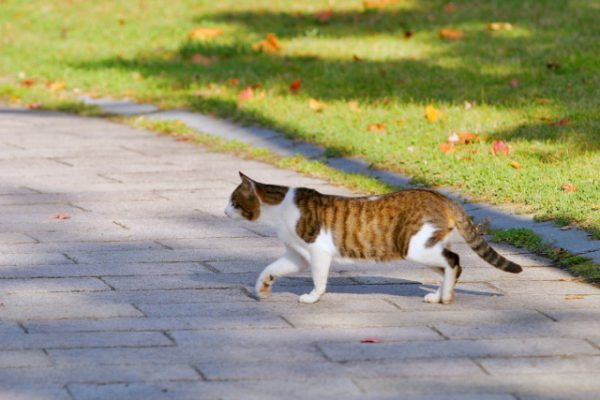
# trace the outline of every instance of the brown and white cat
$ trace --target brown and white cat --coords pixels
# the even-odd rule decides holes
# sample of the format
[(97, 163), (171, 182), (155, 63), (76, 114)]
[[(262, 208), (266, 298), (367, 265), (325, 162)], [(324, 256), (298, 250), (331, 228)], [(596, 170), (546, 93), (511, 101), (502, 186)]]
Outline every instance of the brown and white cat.
[(454, 286), (462, 271), (458, 255), (449, 249), (448, 236), (455, 228), (479, 256), (495, 267), (511, 273), (521, 272), (522, 268), (498, 254), (481, 236), (461, 206), (437, 192), (424, 189), (409, 189), (380, 196), (350, 198), (323, 194), (309, 188), (293, 188), (256, 182), (240, 172), (242, 182), (233, 192), (224, 213), (232, 218), (269, 223), (276, 228), (279, 239), (284, 243), (286, 251), (283, 256), (265, 268), (256, 282), (256, 293), (259, 298), (266, 298), (270, 293), (273, 282), (279, 277), (311, 268), (314, 290), (299, 297), (301, 303), (316, 303), (325, 292), (330, 265), (333, 257), (341, 257), (385, 261), (397, 259), (407, 259), (432, 268), (443, 276), (442, 283), (436, 292), (425, 295), (424, 302), (449, 304), (453, 300)]

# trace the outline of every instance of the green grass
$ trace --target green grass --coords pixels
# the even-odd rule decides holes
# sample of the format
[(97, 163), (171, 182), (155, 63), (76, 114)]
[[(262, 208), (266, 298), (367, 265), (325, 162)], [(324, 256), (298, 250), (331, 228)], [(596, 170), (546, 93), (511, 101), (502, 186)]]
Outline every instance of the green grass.
[(506, 229), (504, 230), (492, 230), (492, 241), (497, 243), (502, 242), (526, 249), (543, 256), (549, 258), (555, 262), (557, 266), (568, 271), (574, 275), (582, 278), (591, 283), (600, 284), (600, 264), (595, 264), (592, 259), (574, 255), (562, 249), (543, 242), (542, 238), (529, 229)]
[[(555, 219), (559, 224), (576, 223), (600, 238), (600, 46), (596, 16), (600, 11), (600, 0), (510, 0), (502, 1), (456, 0), (454, 12), (444, 12), (445, 0), (403, 0), (379, 10), (365, 11), (359, 0), (337, 0), (329, 23), (318, 22), (313, 13), (328, 8), (326, 0), (301, 1), (177, 1), (166, 4), (157, 0), (88, 2), (83, 0), (47, 2), (39, 0), (6, 0), (0, 6), (0, 97), (25, 104), (39, 103), (46, 108), (73, 107), (73, 99), (80, 94), (133, 98), (165, 107), (183, 107), (278, 129), (287, 135), (326, 146), (328, 156), (359, 155), (376, 167), (407, 173), (417, 182), (433, 186), (452, 186), (477, 199), (512, 204), (543, 219)], [(452, 130), (479, 133), (483, 140), (445, 155), (438, 148)], [(257, 53), (251, 47), (272, 31), (280, 38), (282, 50), (272, 54)], [(195, 27), (222, 27), (224, 34), (210, 41), (189, 41), (187, 33)], [(450, 27), (466, 32), (463, 40), (445, 41), (438, 37), (439, 28)], [(493, 140), (503, 140), (512, 147), (509, 156), (495, 156), (489, 151)], [(445, 114), (435, 123), (427, 122), (423, 112), (430, 103)], [(497, 21), (511, 22), (514, 30), (490, 32), (486, 24)], [(243, 88), (254, 85), (255, 98), (242, 102), (237, 99)], [(213, 59), (210, 66), (189, 62), (194, 53)], [(326, 104), (324, 111), (316, 113), (307, 104), (311, 97)], [(290, 93), (289, 84), (300, 78), (303, 85), (297, 94)], [(368, 132), (368, 125), (385, 123), (385, 132)], [(567, 125), (551, 126), (548, 122), (569, 118)], [(577, 186), (577, 191), (562, 191), (564, 183)], [(347, 104), (352, 101), (360, 105), (358, 111)], [(26, 79), (33, 79), (31, 87), (21, 84)], [(240, 80), (236, 86), (229, 83), (232, 78)], [(414, 32), (411, 38), (405, 38), (405, 31)], [(514, 160), (523, 168), (510, 167)], [(465, 101), (474, 105), (466, 110)]]

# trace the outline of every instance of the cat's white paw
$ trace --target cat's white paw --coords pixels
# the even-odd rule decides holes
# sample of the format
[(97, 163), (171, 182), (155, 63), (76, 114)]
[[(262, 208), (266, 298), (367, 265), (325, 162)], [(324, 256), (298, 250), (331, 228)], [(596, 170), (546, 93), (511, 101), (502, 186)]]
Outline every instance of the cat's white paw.
[(298, 301), (301, 303), (308, 304), (312, 304), (318, 302), (320, 298), (319, 294), (313, 290), (311, 293), (304, 294), (300, 296)]
[(439, 303), (441, 299), (440, 293), (438, 292), (434, 292), (436, 293), (431, 293), (427, 294), (424, 298), (424, 302), (429, 303)]

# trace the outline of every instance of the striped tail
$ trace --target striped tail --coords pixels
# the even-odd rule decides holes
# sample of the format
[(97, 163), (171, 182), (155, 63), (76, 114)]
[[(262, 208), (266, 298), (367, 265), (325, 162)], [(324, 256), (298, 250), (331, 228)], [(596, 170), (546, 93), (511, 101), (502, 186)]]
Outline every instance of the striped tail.
[(504, 271), (514, 273), (520, 273), (522, 270), (522, 266), (510, 261), (496, 252), (483, 238), (478, 232), (476, 227), (465, 212), (457, 203), (454, 204), (457, 218), (457, 222), (456, 227), (467, 243), (479, 256), (493, 266)]

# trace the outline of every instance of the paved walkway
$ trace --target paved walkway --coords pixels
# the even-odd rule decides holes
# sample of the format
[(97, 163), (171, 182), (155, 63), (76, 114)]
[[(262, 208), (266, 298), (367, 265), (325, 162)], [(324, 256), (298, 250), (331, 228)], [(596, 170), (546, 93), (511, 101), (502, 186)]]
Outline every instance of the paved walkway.
[[(317, 398), (526, 400), (531, 399), (597, 399), (600, 392), (600, 290), (549, 266), (546, 260), (503, 246), (502, 253), (526, 266), (525, 272), (514, 277), (487, 266), (463, 245), (457, 244), (465, 269), (455, 303), (450, 306), (423, 304), (422, 295), (434, 289), (438, 278), (427, 269), (404, 262), (389, 264), (334, 264), (329, 291), (317, 305), (298, 305), (297, 296), (311, 287), (307, 274), (280, 280), (268, 301), (257, 302), (248, 295), (260, 270), (283, 251), (267, 227), (234, 223), (222, 215), (227, 197), (238, 181), (238, 169), (260, 180), (293, 185), (309, 185), (325, 192), (344, 192), (322, 182), (256, 162), (207, 152), (195, 146), (101, 120), (44, 112), (0, 109), (0, 399), (244, 399)], [(377, 337), (382, 343), (360, 343), (366, 337)]]

